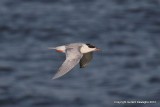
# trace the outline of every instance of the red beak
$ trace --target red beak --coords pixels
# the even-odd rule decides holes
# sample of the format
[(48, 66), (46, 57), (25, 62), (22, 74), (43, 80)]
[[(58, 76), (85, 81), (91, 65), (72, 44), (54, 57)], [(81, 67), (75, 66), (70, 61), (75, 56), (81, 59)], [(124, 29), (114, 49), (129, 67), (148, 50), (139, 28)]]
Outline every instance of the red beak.
[(96, 51), (100, 51), (102, 49), (96, 48), (95, 52)]

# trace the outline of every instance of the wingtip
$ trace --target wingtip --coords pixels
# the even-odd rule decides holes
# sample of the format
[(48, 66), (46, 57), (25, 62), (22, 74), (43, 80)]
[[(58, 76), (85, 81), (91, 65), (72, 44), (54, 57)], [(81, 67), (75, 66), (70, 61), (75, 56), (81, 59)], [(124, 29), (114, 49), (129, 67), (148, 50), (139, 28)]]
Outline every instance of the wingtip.
[(55, 76), (51, 78), (53, 79), (51, 80), (54, 80), (58, 78), (60, 78)]
[(85, 66), (80, 66), (80, 68), (85, 68)]
[(61, 76), (56, 74), (56, 75), (53, 76), (52, 79), (53, 80), (60, 78)]
[(52, 78), (52, 80), (55, 80), (57, 78)]

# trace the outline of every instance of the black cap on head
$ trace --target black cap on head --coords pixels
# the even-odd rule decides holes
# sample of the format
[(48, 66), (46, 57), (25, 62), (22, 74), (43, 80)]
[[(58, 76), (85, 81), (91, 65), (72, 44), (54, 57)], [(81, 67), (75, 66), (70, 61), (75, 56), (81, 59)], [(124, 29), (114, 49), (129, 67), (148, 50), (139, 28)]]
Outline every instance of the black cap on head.
[(96, 47), (92, 45), (87, 43), (86, 45), (90, 48), (94, 48)]

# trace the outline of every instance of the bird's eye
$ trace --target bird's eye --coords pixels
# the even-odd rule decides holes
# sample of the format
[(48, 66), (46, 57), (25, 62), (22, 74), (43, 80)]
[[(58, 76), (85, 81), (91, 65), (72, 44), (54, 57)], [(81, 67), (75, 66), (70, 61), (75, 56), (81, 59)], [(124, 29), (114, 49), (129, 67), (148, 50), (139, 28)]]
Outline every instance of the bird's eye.
[(96, 47), (90, 44), (85, 44), (90, 48), (94, 48)]

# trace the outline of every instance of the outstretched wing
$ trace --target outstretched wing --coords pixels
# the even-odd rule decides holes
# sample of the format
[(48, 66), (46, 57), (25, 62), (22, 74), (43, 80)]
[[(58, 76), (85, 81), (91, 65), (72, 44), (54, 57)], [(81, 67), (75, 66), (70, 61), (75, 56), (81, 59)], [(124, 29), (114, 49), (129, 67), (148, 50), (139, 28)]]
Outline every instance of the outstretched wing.
[(77, 65), (82, 57), (83, 54), (80, 53), (79, 49), (70, 48), (66, 50), (66, 59), (59, 69), (57, 73), (54, 75), (53, 79), (54, 79), (58, 78), (62, 76), (68, 72), (75, 66)]
[(80, 68), (83, 68), (87, 66), (92, 59), (93, 53), (94, 52), (91, 52), (83, 54), (83, 57), (81, 59), (79, 65), (80, 63)]

